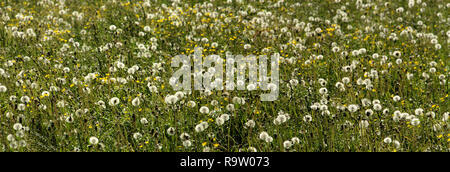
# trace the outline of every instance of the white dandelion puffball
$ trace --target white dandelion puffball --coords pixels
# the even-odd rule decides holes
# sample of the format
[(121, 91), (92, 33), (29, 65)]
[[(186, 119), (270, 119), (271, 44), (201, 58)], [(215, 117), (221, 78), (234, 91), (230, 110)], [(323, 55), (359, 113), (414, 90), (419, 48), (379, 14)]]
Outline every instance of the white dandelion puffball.
[(362, 120), (361, 122), (360, 120), (360, 127), (363, 128), (368, 128), (369, 124), (370, 123), (366, 120)]
[(250, 84), (247, 86), (247, 90), (250, 91), (256, 90), (256, 85), (254, 84)]
[(114, 31), (118, 28), (114, 25), (112, 25), (108, 28), (112, 31)]
[(283, 145), (285, 149), (290, 149), (293, 144), (292, 145), (292, 141), (288, 141), (290, 140), (283, 142)]
[(119, 104), (120, 103), (120, 99), (116, 97), (114, 97), (110, 99), (109, 104), (111, 106), (115, 106)]
[(139, 106), (141, 103), (141, 101), (139, 97), (136, 98), (132, 100), (132, 105), (135, 106)]
[(17, 123), (13, 125), (13, 129), (17, 131), (22, 129), (23, 126), (21, 125), (23, 124)]
[(142, 139), (142, 134), (138, 132), (136, 133), (134, 133), (133, 136), (134, 139), (139, 140), (141, 137)]
[(208, 107), (204, 106), (202, 106), (199, 111), (201, 112), (199, 113), (205, 114), (209, 114), (210, 111)]
[(358, 105), (353, 104), (348, 106), (348, 110), (353, 113), (357, 111), (358, 111), (359, 107)]
[(321, 93), (322, 95), (327, 94), (328, 90), (325, 88), (320, 88), (319, 91), (320, 95)]
[(399, 149), (401, 146), (400, 142), (396, 140), (393, 141), (395, 148)]
[(165, 103), (170, 105), (174, 104), (178, 101), (178, 97), (174, 95), (168, 95), (167, 97), (166, 95), (165, 102)]
[(89, 139), (89, 143), (93, 145), (97, 145), (99, 142), (98, 138), (96, 137), (90, 137)]
[(196, 104), (194, 101), (189, 101), (187, 104), (188, 107), (193, 108), (197, 105)]
[(310, 115), (305, 115), (303, 118), (304, 122), (311, 122), (312, 120), (312, 116)]
[(222, 117), (218, 117), (217, 119), (216, 117), (216, 124), (219, 126), (223, 125), (225, 121)]
[(386, 137), (383, 141), (384, 143), (389, 144), (393, 141), (392, 140), (390, 137)]
[(257, 152), (257, 149), (254, 147), (249, 147), (248, 150), (250, 152)]
[(396, 102), (400, 101), (401, 99), (401, 97), (397, 95), (393, 97), (393, 101)]
[(187, 133), (182, 133), (180, 136), (180, 138), (182, 141), (189, 140), (190, 139), (190, 135)]
[(204, 126), (201, 124), (199, 124), (195, 126), (195, 131), (197, 132), (201, 132), (205, 130)]
[(379, 104), (374, 104), (373, 106), (374, 110), (379, 111), (383, 110), (382, 109), (382, 106)]
[(293, 145), (294, 144), (299, 144), (300, 143), (300, 139), (298, 137), (294, 137), (291, 139)]
[(420, 124), (420, 120), (417, 118), (415, 118), (411, 120), (411, 125), (416, 126)]
[(151, 27), (147, 26), (145, 26), (144, 29), (145, 32), (150, 32), (151, 31)]
[(175, 128), (171, 127), (170, 126), (167, 130), (167, 134), (172, 135), (176, 134), (175, 133)]
[(187, 148), (191, 146), (192, 144), (193, 143), (189, 140), (185, 140), (184, 142), (183, 140), (183, 146)]
[(415, 110), (415, 115), (419, 116), (424, 114), (424, 110), (421, 108), (419, 108)]
[(254, 128), (256, 123), (252, 120), (250, 120), (245, 123), (246, 127), (250, 128)]
[(7, 87), (2, 85), (0, 85), (0, 93), (5, 93), (7, 91)]
[(260, 139), (262, 140), (266, 140), (267, 136), (268, 138), (269, 136), (267, 132), (261, 132), (259, 136)]
[(148, 124), (148, 120), (145, 118), (141, 118), (141, 121), (140, 119), (141, 124), (146, 125), (144, 124)]

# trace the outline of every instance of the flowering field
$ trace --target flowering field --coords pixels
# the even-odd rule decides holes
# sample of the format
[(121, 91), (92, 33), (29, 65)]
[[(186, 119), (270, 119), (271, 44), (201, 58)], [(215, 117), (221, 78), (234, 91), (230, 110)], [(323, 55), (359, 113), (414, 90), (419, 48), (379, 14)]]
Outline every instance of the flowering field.
[[(55, 0), (19, 1), (5, 0), (0, 3), (0, 151), (70, 151), (191, 152), (257, 152), (388, 151), (398, 152), (421, 151), (450, 151), (449, 92), (450, 1), (402, 0), (385, 1), (377, 0), (224, 0), (200, 1), (180, 0), (107, 0), (99, 1), (77, 0)], [(199, 47), (204, 56), (233, 54), (278, 56), (279, 60), (279, 95), (275, 101), (261, 101), (262, 90), (174, 90), (170, 80), (178, 69), (171, 66), (173, 58), (178, 55), (192, 56)], [(199, 74), (210, 70), (205, 68)]]

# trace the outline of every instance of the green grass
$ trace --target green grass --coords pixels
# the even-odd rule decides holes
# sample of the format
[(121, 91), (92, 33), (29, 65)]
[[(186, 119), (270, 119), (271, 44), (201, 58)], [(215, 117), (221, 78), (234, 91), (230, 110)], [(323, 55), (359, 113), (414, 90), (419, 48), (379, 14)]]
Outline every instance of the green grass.
[[(446, 1), (427, 2), (408, 7), (408, 1), (393, 1), (389, 3), (375, 1), (363, 8), (356, 4), (356, 0), (338, 2), (332, 1), (300, 1), (286, 0), (278, 5), (274, 0), (235, 2), (228, 4), (224, 1), (191, 1), (174, 4), (170, 1), (151, 1), (148, 7), (141, 1), (67, 1), (64, 5), (54, 0), (35, 2), (5, 0), (0, 5), (0, 73), (0, 84), (8, 89), (0, 94), (0, 151), (150, 151), (154, 152), (191, 151), (235, 152), (255, 150), (265, 152), (294, 151), (323, 152), (352, 151), (441, 151), (448, 152), (450, 143), (448, 113), (449, 39), (449, 5)], [(165, 97), (176, 93), (169, 84), (169, 79), (177, 69), (170, 66), (172, 57), (181, 54), (193, 54), (194, 47), (204, 47), (204, 55), (217, 54), (224, 58), (227, 51), (233, 54), (259, 55), (279, 53), (283, 58), (280, 62), (280, 97), (275, 102), (261, 102), (259, 95), (264, 91), (215, 91), (207, 97), (202, 91), (193, 91), (172, 105), (165, 103)], [(279, 125), (273, 124), (281, 110), (291, 118)], [(229, 114), (231, 118), (222, 125), (217, 125), (215, 120), (223, 114)], [(343, 92), (335, 85), (345, 77), (350, 79)], [(203, 132), (196, 132), (195, 127), (202, 122), (207, 122), (208, 126)], [(268, 142), (259, 138), (262, 132), (266, 132), (274, 141)], [(288, 148), (283, 145), (296, 136), (299, 142)], [(316, 103), (326, 106), (329, 114), (324, 110), (310, 108)], [(112, 97), (120, 98), (118, 106), (108, 105)], [(358, 105), (360, 109), (352, 114), (347, 107), (353, 104)], [(124, 63), (125, 68), (111, 71), (118, 61)], [(189, 133), (190, 146), (180, 137), (183, 133)], [(382, 110), (374, 110), (373, 100), (379, 100)], [(210, 114), (200, 114), (199, 109), (204, 106), (209, 108)], [(351, 72), (344, 72), (343, 68), (357, 62)], [(139, 97), (141, 101), (140, 106), (132, 106), (132, 100)], [(128, 69), (136, 65), (140, 68), (133, 74), (128, 73)], [(370, 86), (358, 84), (358, 79), (370, 81)], [(235, 97), (245, 99), (245, 104), (234, 103)], [(363, 49), (365, 53), (352, 56), (352, 51)], [(99, 144), (89, 143), (92, 136), (98, 138)], [(370, 99), (371, 105), (363, 106), (362, 99)], [(256, 123), (253, 128), (245, 126), (251, 119)], [(319, 93), (321, 87), (329, 90), (325, 96)], [(157, 87), (157, 92), (151, 92), (147, 84)], [(384, 143), (386, 137), (400, 144)], [(409, 113), (397, 121), (397, 113)], [(420, 124), (412, 126), (411, 119), (418, 119)], [(188, 101), (196, 102), (195, 108), (187, 106)], [(176, 130), (173, 136), (167, 130), (172, 126)], [(361, 121), (368, 121), (368, 127), (361, 127)], [(27, 29), (32, 29), (35, 36), (27, 35)], [(84, 78), (90, 74), (96, 76), (89, 81)], [(147, 50), (140, 50), (139, 44), (148, 46)], [(292, 79), (300, 83), (294, 86), (289, 84)], [(418, 108), (423, 109), (423, 114), (415, 114)], [(402, 98), (399, 102), (392, 99), (397, 95)], [(365, 114), (368, 109), (375, 111), (372, 115)], [(378, 77), (370, 76), (371, 71), (376, 71)], [(244, 44), (251, 44), (251, 49), (244, 49)], [(30, 102), (22, 102), (22, 97), (28, 97)], [(305, 116), (310, 116), (312, 121), (304, 121)], [(149, 26), (152, 30), (145, 32), (144, 26)], [(111, 25), (117, 26), (115, 31), (110, 30)], [(26, 20), (19, 16), (33, 16)], [(333, 47), (338, 47), (339, 51), (333, 53)], [(232, 112), (226, 106), (235, 106)], [(136, 140), (135, 133), (143, 136)], [(327, 82), (323, 85), (319, 84), (321, 79)], [(392, 53), (401, 52), (398, 58)], [(145, 117), (149, 123), (140, 122)], [(27, 36), (20, 38), (21, 31)], [(102, 100), (106, 106), (98, 105)], [(403, 6), (403, 12), (396, 12)], [(318, 27), (323, 31), (314, 32)], [(324, 59), (316, 59), (321, 54)], [(401, 64), (395, 62), (402, 58)]]

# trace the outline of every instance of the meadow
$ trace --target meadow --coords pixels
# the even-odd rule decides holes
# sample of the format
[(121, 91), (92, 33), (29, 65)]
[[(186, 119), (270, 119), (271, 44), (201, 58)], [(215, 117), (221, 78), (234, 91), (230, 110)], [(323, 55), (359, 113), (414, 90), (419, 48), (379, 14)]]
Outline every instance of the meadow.
[[(301, 0), (135, 0), (2, 0), (0, 4), (0, 152), (245, 152), (450, 152), (449, 92), (450, 56), (450, 2), (445, 0)], [(178, 68), (171, 67), (173, 57), (180, 55), (192, 56), (196, 47), (202, 47), (203, 57), (214, 54), (225, 58), (227, 53), (247, 55), (279, 55), (279, 95), (276, 101), (261, 101), (260, 95), (266, 91), (229, 90), (175, 91), (170, 84), (170, 79)]]

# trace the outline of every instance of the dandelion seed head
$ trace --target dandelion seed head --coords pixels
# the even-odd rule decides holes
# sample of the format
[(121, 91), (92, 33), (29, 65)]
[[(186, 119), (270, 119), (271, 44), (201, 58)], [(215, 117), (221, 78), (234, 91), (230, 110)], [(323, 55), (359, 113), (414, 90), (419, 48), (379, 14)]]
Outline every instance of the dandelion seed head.
[(174, 95), (169, 95), (165, 97), (165, 103), (171, 105), (175, 104), (176, 102), (177, 104), (178, 98), (178, 97)]
[(13, 129), (17, 131), (21, 130), (23, 126), (21, 125), (23, 124), (17, 123), (13, 125)]
[(397, 95), (393, 97), (394, 102), (397, 102), (401, 100), (401, 97)]
[(6, 86), (0, 85), (0, 93), (4, 93), (7, 92), (7, 87)]
[(89, 143), (93, 145), (97, 145), (99, 142), (98, 138), (96, 137), (90, 137), (89, 139)]
[(357, 111), (359, 108), (359, 106), (354, 104), (348, 106), (348, 110), (353, 113)]
[(141, 101), (139, 97), (136, 97), (136, 98), (132, 100), (132, 105), (135, 106), (139, 106), (141, 103)]
[[(175, 133), (175, 128), (171, 127), (170, 126), (167, 130), (167, 134), (172, 135), (176, 134)], [(181, 137), (180, 136), (180, 138), (181, 138)]]
[(392, 143), (392, 139), (390, 137), (386, 137), (383, 141), (384, 143), (388, 144)]
[(186, 140), (184, 141), (183, 142), (183, 146), (187, 148), (192, 146), (192, 142), (190, 140)]
[(254, 120), (250, 120), (245, 123), (246, 127), (250, 128), (254, 128), (256, 124)]
[(114, 97), (110, 99), (109, 104), (111, 106), (116, 106), (120, 103), (120, 99), (116, 97)]
[(133, 136), (134, 139), (138, 140), (142, 138), (142, 134), (138, 132), (136, 133), (134, 133)]
[(292, 145), (292, 141), (287, 140), (289, 141), (284, 141), (283, 143), (283, 147), (286, 149), (290, 149), (291, 148), (293, 144)]
[(144, 125), (148, 124), (148, 122), (147, 118), (141, 118), (140, 121), (140, 123)]
[(203, 106), (199, 109), (200, 113), (205, 114), (209, 114), (210, 111), (208, 107), (204, 106)]

